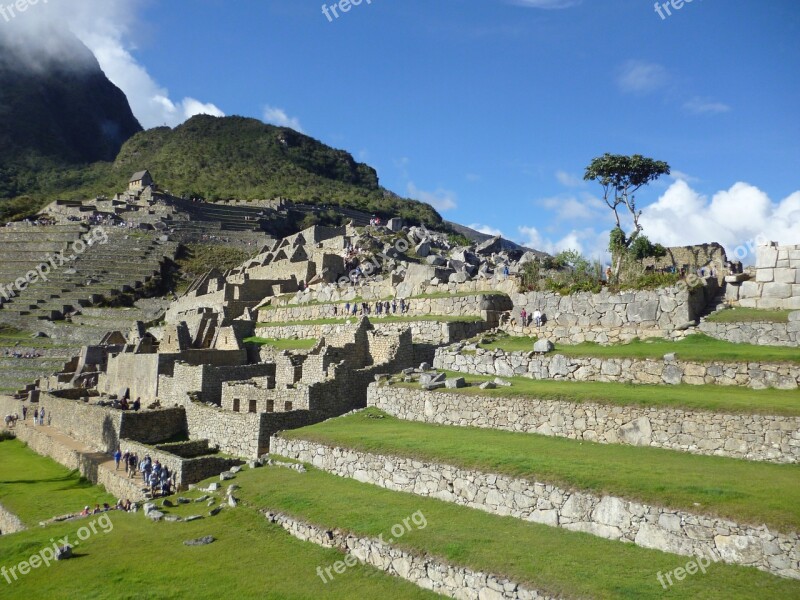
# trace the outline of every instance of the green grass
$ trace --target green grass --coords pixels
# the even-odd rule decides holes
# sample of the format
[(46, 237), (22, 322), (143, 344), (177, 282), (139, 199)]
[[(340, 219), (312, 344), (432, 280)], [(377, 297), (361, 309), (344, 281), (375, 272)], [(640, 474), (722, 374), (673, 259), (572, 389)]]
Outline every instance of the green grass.
[(254, 336), (242, 340), (246, 343), (250, 343), (262, 346), (267, 345), (275, 348), (279, 350), (307, 350), (313, 348), (318, 340), (316, 339), (273, 339)]
[(81, 476), (77, 471), (71, 471), (50, 459), (39, 455), (17, 440), (0, 441), (0, 502), (10, 511), (18, 516), (27, 526), (35, 526), (41, 521), (57, 516), (69, 513), (79, 512), (87, 505), (92, 506), (106, 502), (113, 504), (117, 501), (101, 488), (92, 484)]
[[(426, 316), (396, 316), (394, 315), (386, 317), (373, 315), (369, 315), (372, 323), (392, 323), (425, 322), (431, 321), (440, 322), (479, 322), (483, 320), (478, 316), (424, 315)], [(348, 320), (352, 323), (356, 320), (360, 319), (360, 314), (354, 317), (344, 318), (326, 318), (307, 320), (299, 320), (279, 322), (265, 322), (257, 323), (256, 328), (267, 327), (282, 327), (300, 325), (314, 325), (345, 324)]]
[[(738, 344), (712, 338), (703, 334), (695, 334), (677, 342), (658, 338), (635, 340), (625, 344), (603, 346), (598, 344), (589, 342), (573, 345), (556, 345), (555, 352), (574, 357), (662, 359), (666, 353), (675, 353), (680, 360), (706, 362), (710, 361), (727, 362), (779, 362), (800, 363), (800, 352), (795, 348)], [(489, 350), (500, 349), (508, 352), (519, 351), (532, 351), (534, 337), (503, 337), (482, 347)]]
[(751, 462), (719, 457), (704, 456), (654, 448), (584, 442), (564, 438), (486, 429), (443, 426), (399, 420), (372, 409), (309, 427), (282, 433), (287, 438), (312, 440), (323, 444), (344, 446), (369, 452), (402, 456), (555, 484), (562, 487), (618, 496), (691, 512), (718, 516), (756, 525), (766, 524), (781, 531), (800, 531), (800, 466)]
[[(478, 384), (493, 380), (495, 376), (475, 375), (452, 371), (446, 371), (449, 377), (464, 377), (469, 387), (457, 389), (442, 388), (436, 393), (451, 393), (478, 396), (547, 400), (561, 400), (578, 403), (585, 402), (623, 406), (664, 407), (738, 414), (758, 414), (788, 416), (800, 416), (800, 390), (782, 390), (774, 389), (754, 390), (739, 386), (693, 385), (658, 385), (609, 382), (583, 382), (548, 380), (536, 380), (525, 377), (504, 377), (512, 386), (486, 390), (479, 389)], [(411, 389), (419, 389), (418, 384), (396, 383)]]
[(788, 323), (788, 317), (790, 313), (795, 311), (787, 310), (774, 310), (738, 307), (716, 312), (705, 319), (709, 322), (723, 323), (754, 322)]
[[(420, 529), (413, 525), (392, 545), (445, 559), (451, 563), (505, 576), (536, 589), (556, 596), (602, 599), (660, 599), (667, 595), (655, 576), (685, 565), (691, 559), (612, 541), (589, 535), (498, 516), (440, 501), (392, 491), (310, 469), (306, 474), (279, 468), (264, 468), (245, 472), (237, 479), (242, 497), (257, 506), (277, 510), (328, 528), (340, 528), (362, 536), (391, 536), (391, 527), (420, 512), (427, 526)], [(687, 578), (669, 589), (669, 598), (696, 598), (729, 600), (757, 598), (800, 598), (800, 582), (782, 579), (753, 569), (717, 563), (710, 566), (705, 574)]]
[[(176, 599), (264, 598), (271, 600), (330, 598), (344, 600), (355, 598), (426, 599), (438, 596), (367, 566), (356, 565), (326, 584), (316, 575), (317, 566), (325, 568), (342, 559), (343, 553), (297, 540), (253, 510), (240, 507), (235, 510), (224, 509), (218, 516), (187, 523), (152, 523), (140, 513), (106, 513), (113, 527), (101, 520), (96, 526), (97, 532), (75, 548), (75, 559), (39, 567), (9, 584), (0, 577), (3, 598), (27, 600), (33, 598), (64, 599), (85, 598), (109, 600), (143, 598)], [(51, 544), (50, 538), (75, 540), (84, 520), (0, 537), (0, 554), (4, 567), (15, 566)], [(204, 547), (186, 547), (183, 541), (213, 535), (217, 541)], [(193, 514), (208, 514), (206, 504), (191, 504)]]

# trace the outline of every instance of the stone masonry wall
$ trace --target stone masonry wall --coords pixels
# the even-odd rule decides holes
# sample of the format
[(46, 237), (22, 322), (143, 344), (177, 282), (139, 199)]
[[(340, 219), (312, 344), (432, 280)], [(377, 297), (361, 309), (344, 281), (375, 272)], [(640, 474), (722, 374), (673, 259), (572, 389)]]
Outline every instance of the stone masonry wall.
[(557, 353), (544, 355), (522, 352), (491, 351), (479, 349), (470, 354), (462, 354), (457, 345), (436, 349), (433, 366), (438, 369), (477, 374), (503, 376), (520, 376), (536, 379), (617, 382), (641, 384), (665, 384), (674, 385), (682, 383), (693, 385), (747, 386), (756, 389), (772, 388), (785, 389), (797, 389), (800, 384), (800, 365), (788, 363), (735, 363), (715, 362), (703, 363), (675, 360), (569, 357)]
[(406, 458), (365, 453), (343, 448), (334, 448), (302, 440), (291, 440), (275, 437), (271, 443), (273, 453), (306, 462), (331, 473), (389, 489), (429, 497), (489, 512), (590, 534), (609, 539), (631, 542), (641, 546), (681, 555), (706, 557), (713, 560), (756, 567), (779, 576), (800, 579), (800, 536), (796, 533), (785, 533), (773, 531), (764, 526), (757, 527), (611, 496), (601, 496), (559, 488), (551, 484), (464, 469), (449, 465), (424, 462)]
[(756, 251), (756, 274), (755, 281), (746, 281), (742, 283), (739, 296), (739, 305), (745, 307), (777, 309), (800, 309), (800, 245), (782, 246), (772, 243), (771, 245), (758, 247)]
[(0, 503), (0, 535), (6, 535), (19, 532), (27, 529), (23, 522), (14, 514), (9, 511)]
[[(717, 279), (707, 278), (704, 285), (699, 285), (689, 290), (685, 285), (649, 291), (635, 291), (612, 293), (605, 290), (598, 294), (582, 293), (564, 296), (551, 292), (535, 292), (512, 294), (514, 325), (506, 324), (502, 328), (515, 335), (535, 335), (546, 338), (556, 343), (574, 344), (589, 341), (604, 344), (624, 342), (634, 338), (665, 337), (676, 334), (688, 324), (697, 319), (718, 291)], [(538, 309), (546, 318), (544, 325), (538, 328), (531, 324), (523, 325), (520, 318), (522, 308), (531, 316)]]
[(303, 522), (281, 513), (267, 512), (266, 516), (271, 522), (276, 523), (294, 537), (328, 548), (335, 548), (354, 557), (359, 561), (377, 568), (391, 575), (405, 579), (420, 587), (451, 598), (460, 598), (501, 600), (546, 600), (553, 597), (544, 595), (504, 578), (458, 566), (453, 566), (429, 556), (419, 555), (395, 548), (378, 539), (358, 537), (348, 532), (336, 529), (332, 530)]
[(720, 323), (704, 321), (700, 323), (698, 330), (711, 337), (736, 343), (745, 343), (761, 345), (796, 347), (800, 344), (800, 319), (787, 323), (755, 322), (727, 323)]
[[(509, 310), (511, 306), (507, 296), (499, 295), (495, 292), (485, 292), (471, 296), (453, 296), (430, 298), (411, 298), (407, 300), (407, 309), (406, 316), (422, 316), (433, 315), (456, 316), (482, 316), (487, 302), (491, 303), (491, 310)], [(259, 311), (259, 322), (268, 323), (284, 323), (302, 320), (313, 320), (344, 316), (345, 300), (335, 302), (316, 304), (308, 304), (292, 306), (280, 306), (276, 308), (264, 308)], [(374, 301), (370, 303), (373, 312), (369, 315), (371, 320), (379, 321), (381, 316), (374, 313)], [(334, 306), (338, 307), (338, 314), (334, 315)], [(398, 303), (398, 312), (393, 314), (399, 315), (400, 308)]]
[(98, 456), (94, 454), (88, 454), (61, 444), (52, 437), (34, 427), (21, 427), (16, 430), (17, 437), (37, 453), (51, 458), (69, 469), (77, 470), (90, 481), (105, 488), (108, 493), (118, 498), (140, 501), (145, 499), (139, 480), (132, 480), (103, 468), (98, 468), (98, 462), (110, 457)]
[[(453, 322), (419, 321), (388, 323), (381, 322), (380, 318), (370, 317), (370, 322), (376, 332), (397, 334), (406, 329), (410, 329), (415, 343), (426, 343), (438, 345), (451, 343), (472, 337), (485, 330), (487, 326), (485, 322)], [(256, 330), (256, 335), (269, 339), (286, 339), (290, 338), (305, 339), (317, 339), (334, 334), (341, 324), (330, 324), (326, 325), (292, 325), (260, 327)]]
[(604, 443), (616, 443), (663, 448), (699, 454), (781, 463), (800, 463), (800, 417), (791, 417), (745, 414), (728, 414), (659, 407), (622, 406), (589, 402), (575, 402), (465, 395), (457, 393), (429, 391), (373, 383), (368, 390), (368, 404), (401, 419), (442, 425), (476, 427), (530, 433)]

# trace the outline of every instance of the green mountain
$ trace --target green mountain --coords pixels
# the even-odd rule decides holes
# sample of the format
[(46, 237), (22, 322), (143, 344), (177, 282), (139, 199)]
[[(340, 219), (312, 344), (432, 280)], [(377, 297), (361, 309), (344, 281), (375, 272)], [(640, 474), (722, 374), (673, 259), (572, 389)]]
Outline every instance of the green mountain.
[(430, 205), (402, 198), (381, 187), (375, 169), (355, 161), (351, 155), (291, 129), (267, 125), (255, 118), (196, 116), (175, 128), (161, 127), (144, 132), (133, 115), (125, 95), (106, 78), (93, 54), (69, 31), (52, 31), (47, 42), (12, 39), (8, 29), (0, 32), (0, 220), (24, 217), (53, 199), (76, 199), (112, 194), (125, 189), (131, 173), (148, 168), (160, 186), (177, 196), (202, 197), (208, 200), (284, 198), (300, 203), (348, 207), (385, 216), (398, 216), (434, 227), (442, 226), (442, 218)]

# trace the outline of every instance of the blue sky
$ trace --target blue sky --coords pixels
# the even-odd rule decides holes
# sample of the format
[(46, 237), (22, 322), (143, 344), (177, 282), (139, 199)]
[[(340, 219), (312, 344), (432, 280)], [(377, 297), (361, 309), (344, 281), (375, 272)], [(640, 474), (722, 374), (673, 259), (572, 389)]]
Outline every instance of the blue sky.
[(398, 193), (432, 202), (448, 218), (552, 251), (572, 246), (598, 256), (612, 222), (611, 213), (599, 200), (599, 186), (581, 182), (584, 167), (600, 153), (639, 153), (669, 162), (676, 173), (640, 194), (646, 235), (668, 244), (720, 241), (730, 249), (757, 234), (800, 244), (800, 1), (695, 0), (660, 18), (651, 0), (371, 0), (329, 21), (322, 12), (322, 0), (222, 0), (118, 1), (113, 9), (89, 0), (73, 0), (94, 9), (72, 26), (95, 52), (107, 73), (128, 95), (143, 125), (175, 124), (196, 111), (250, 116), (293, 126), (376, 167), (383, 185)]

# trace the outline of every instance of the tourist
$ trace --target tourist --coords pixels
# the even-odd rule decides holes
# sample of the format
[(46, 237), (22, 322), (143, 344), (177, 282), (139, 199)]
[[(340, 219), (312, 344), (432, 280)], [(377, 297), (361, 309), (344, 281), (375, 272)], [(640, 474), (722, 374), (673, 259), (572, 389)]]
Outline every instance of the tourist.
[(537, 328), (541, 326), (542, 322), (542, 314), (539, 309), (536, 309), (533, 314), (533, 320)]
[(40, 426), (44, 426), (45, 411), (46, 410), (42, 407), (39, 412), (39, 422)]
[(39, 410), (37, 407), (34, 412), (34, 421), (33, 419), (34, 426), (37, 425), (39, 416)]
[(406, 312), (406, 305), (405, 300), (401, 298), (400, 303), (400, 310), (401, 314)]
[(135, 411), (139, 411), (141, 407), (141, 402), (139, 397), (137, 397), (133, 404), (133, 410)]
[(392, 313), (395, 313), (396, 315), (397, 309), (397, 301), (395, 297), (392, 301)]
[(125, 473), (128, 474), (129, 470), (129, 465), (130, 453), (127, 449), (122, 456), (122, 457)]
[(348, 315), (350, 314), (350, 304), (348, 301), (345, 305), (345, 314)]
[(114, 454), (115, 468), (115, 470), (119, 470), (119, 467), (120, 461), (122, 457), (121, 451), (118, 447)]
[(527, 326), (528, 322), (527, 321), (527, 312), (525, 308), (522, 308), (520, 315), (521, 319), (521, 323), (523, 327)]
[(27, 419), (27, 415), (28, 409), (27, 405), (23, 405), (22, 410), (23, 417), (23, 421), (24, 423)]

